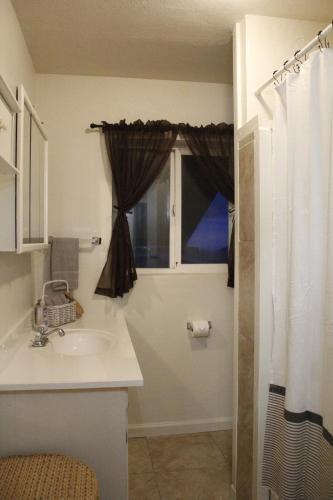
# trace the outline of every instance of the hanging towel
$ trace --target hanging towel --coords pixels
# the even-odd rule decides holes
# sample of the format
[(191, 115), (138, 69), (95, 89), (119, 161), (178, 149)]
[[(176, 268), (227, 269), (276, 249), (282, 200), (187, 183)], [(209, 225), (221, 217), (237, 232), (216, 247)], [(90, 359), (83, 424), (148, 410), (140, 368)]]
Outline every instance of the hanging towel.
[[(45, 257), (44, 268), (44, 281), (62, 279), (67, 281), (69, 285), (69, 289), (72, 290), (78, 288), (79, 262), (79, 240), (76, 238), (59, 238), (53, 237), (49, 239), (51, 246)], [(53, 285), (53, 289), (56, 291), (63, 291), (65, 288), (64, 284), (59, 283), (59, 285)]]
[[(70, 291), (71, 290), (78, 288), (78, 279), (79, 265), (78, 261), (79, 241), (77, 238), (53, 238), (51, 249), (51, 271), (53, 280), (62, 279), (66, 280), (68, 282)], [(56, 284), (52, 287), (56, 290), (60, 289), (63, 290), (64, 286), (63, 284), (59, 284), (59, 288)]]

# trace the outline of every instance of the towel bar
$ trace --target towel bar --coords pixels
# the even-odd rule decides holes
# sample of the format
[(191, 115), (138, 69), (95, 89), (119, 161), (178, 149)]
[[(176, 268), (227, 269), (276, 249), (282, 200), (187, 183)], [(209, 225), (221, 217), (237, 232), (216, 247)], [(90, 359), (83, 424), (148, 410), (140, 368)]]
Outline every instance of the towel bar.
[[(86, 245), (97, 246), (101, 245), (102, 241), (102, 238), (98, 236), (93, 236), (90, 238), (79, 238), (79, 244)], [(49, 242), (50, 243), (51, 243), (50, 239)]]
[(101, 237), (97, 236), (92, 236), (91, 238), (79, 239), (79, 244), (87, 246), (85, 245), (97, 246), (101, 245), (102, 239)]

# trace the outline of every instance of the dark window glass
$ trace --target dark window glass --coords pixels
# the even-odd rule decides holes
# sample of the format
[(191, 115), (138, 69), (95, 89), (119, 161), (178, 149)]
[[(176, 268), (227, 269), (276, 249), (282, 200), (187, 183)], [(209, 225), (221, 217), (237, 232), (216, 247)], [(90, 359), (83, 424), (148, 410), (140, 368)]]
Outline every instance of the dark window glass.
[(199, 175), (195, 161), (191, 155), (182, 155), (182, 226), (181, 230), (182, 247), (181, 256), (183, 264), (191, 264), (226, 263), (228, 259), (228, 242), (229, 238), (228, 229), (228, 201), (222, 195), (212, 188), (206, 179)]
[(136, 266), (139, 268), (169, 268), (170, 220), (170, 163), (168, 162), (159, 177), (150, 188), (137, 205), (133, 208), (132, 214), (128, 214), (128, 218)]

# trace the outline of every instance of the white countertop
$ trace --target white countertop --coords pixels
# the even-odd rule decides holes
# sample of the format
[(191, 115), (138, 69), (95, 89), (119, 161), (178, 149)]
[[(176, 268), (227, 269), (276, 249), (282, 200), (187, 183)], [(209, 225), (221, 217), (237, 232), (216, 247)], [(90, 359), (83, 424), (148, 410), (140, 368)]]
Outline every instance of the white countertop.
[(21, 326), (4, 340), (0, 347), (0, 391), (45, 390), (96, 388), (117, 388), (143, 385), (143, 378), (130, 337), (125, 320), (120, 313), (107, 319), (100, 319), (84, 317), (77, 321), (63, 326), (63, 330), (80, 328), (85, 329), (101, 330), (109, 333), (117, 341), (111, 343), (111, 348), (101, 354), (84, 356), (69, 356), (56, 353), (52, 346), (52, 338), (56, 333), (52, 334), (47, 345), (41, 348), (31, 348), (31, 342), (35, 335), (30, 326), (30, 320), (25, 321), (25, 326)]

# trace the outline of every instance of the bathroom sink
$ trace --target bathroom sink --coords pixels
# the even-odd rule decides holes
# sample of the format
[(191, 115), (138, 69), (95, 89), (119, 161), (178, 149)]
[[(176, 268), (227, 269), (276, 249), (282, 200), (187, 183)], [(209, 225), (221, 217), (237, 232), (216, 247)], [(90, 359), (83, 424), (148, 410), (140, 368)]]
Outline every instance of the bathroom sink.
[(61, 337), (60, 336), (54, 337), (50, 341), (55, 352), (59, 354), (71, 356), (78, 356), (97, 355), (105, 352), (115, 345), (116, 339), (109, 333), (97, 330), (79, 329), (74, 329), (70, 330), (65, 330), (65, 336)]

